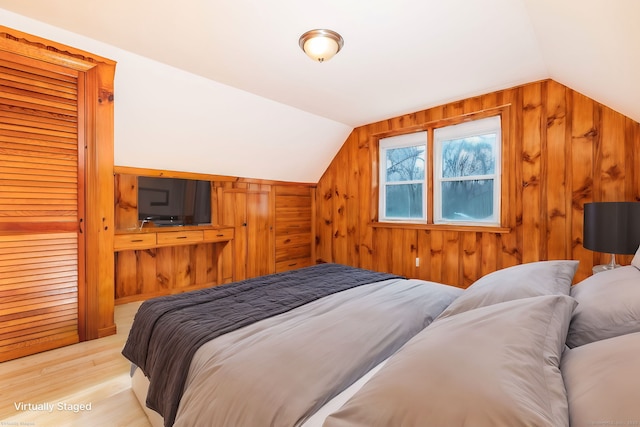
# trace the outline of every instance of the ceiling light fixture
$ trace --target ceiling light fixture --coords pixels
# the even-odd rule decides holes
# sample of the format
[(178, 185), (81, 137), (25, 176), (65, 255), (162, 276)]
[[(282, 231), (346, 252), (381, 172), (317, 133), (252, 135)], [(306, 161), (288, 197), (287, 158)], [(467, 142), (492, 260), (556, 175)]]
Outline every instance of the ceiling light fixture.
[(322, 62), (331, 59), (334, 55), (340, 51), (344, 44), (345, 43), (341, 35), (334, 31), (326, 29), (316, 29), (305, 32), (299, 39), (299, 45), (306, 54), (315, 61)]

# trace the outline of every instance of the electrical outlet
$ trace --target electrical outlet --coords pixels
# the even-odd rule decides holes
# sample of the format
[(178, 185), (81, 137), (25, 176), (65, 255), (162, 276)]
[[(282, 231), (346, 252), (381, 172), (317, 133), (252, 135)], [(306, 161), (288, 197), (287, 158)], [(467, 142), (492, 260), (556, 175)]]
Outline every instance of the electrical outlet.
[(415, 266), (418, 267), (420, 266), (420, 258), (416, 257), (415, 260)]

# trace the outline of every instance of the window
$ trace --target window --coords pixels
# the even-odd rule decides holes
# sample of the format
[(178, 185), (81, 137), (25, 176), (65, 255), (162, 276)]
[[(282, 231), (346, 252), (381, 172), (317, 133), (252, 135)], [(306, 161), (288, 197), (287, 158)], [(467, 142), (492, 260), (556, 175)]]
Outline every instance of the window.
[[(499, 115), (448, 126), (428, 128), (424, 131), (379, 139), (380, 170), (379, 205), (379, 221), (401, 221), (418, 223), (484, 225), (500, 225), (500, 201), (501, 189), (500, 174), (502, 139), (501, 134), (501, 120)], [(433, 165), (429, 168), (428, 159), (433, 159)], [(429, 202), (434, 209), (427, 209)]]
[(500, 117), (496, 116), (461, 124), (434, 129), (434, 223), (449, 223), (453, 222), (480, 223), (495, 225), (499, 224), (500, 196)]
[(426, 220), (426, 154), (427, 132), (418, 132), (416, 133), (408, 134), (381, 139), (379, 147), (380, 157), (380, 205), (379, 214), (380, 220)]

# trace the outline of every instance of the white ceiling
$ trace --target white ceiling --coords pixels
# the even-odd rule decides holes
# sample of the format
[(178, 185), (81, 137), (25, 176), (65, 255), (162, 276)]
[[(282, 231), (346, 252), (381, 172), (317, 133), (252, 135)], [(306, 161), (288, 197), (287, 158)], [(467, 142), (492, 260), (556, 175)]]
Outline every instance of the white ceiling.
[[(640, 122), (640, 0), (373, 0), (366, 1), (344, 0), (232, 0), (108, 0), (0, 0), (2, 8), (257, 95), (354, 127), (460, 99), (550, 77)], [(315, 63), (305, 56), (298, 46), (299, 35), (312, 28), (328, 28), (339, 32), (345, 39), (344, 49), (328, 63)]]

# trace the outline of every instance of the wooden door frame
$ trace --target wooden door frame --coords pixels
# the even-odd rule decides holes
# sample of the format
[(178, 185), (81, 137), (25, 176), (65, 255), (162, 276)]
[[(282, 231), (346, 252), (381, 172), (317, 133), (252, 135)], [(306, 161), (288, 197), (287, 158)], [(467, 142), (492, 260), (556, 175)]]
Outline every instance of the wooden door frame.
[[(84, 204), (85, 214), (79, 218), (81, 230), (85, 237), (85, 266), (79, 268), (79, 274), (84, 274), (84, 286), (79, 286), (79, 332), (81, 341), (114, 334), (116, 330), (114, 319), (114, 254), (113, 250), (114, 212), (113, 200), (114, 194), (113, 170), (114, 156), (113, 152), (114, 128), (114, 78), (116, 62), (84, 51), (0, 25), (0, 51), (6, 51), (26, 57), (76, 70), (84, 74), (84, 96), (78, 99), (79, 115), (79, 146), (84, 145), (84, 170), (79, 171), (85, 178)], [(84, 130), (81, 136), (81, 126)]]

